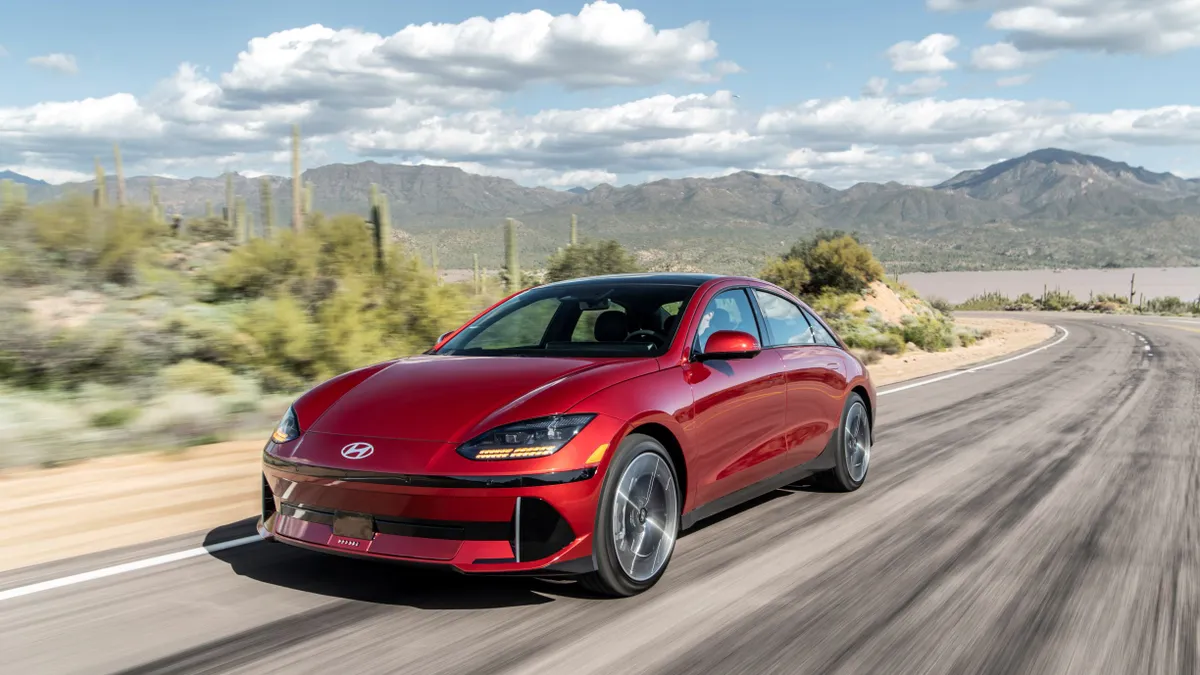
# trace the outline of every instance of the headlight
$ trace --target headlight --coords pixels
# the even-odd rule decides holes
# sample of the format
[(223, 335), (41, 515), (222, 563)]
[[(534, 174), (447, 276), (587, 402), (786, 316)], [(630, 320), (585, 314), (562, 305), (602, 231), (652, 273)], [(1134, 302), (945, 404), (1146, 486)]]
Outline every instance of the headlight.
[(271, 440), (276, 443), (284, 443), (298, 438), (301, 434), (301, 430), (295, 413), (293, 408), (289, 408), (275, 429), (271, 436)]
[(461, 445), (457, 451), (463, 456), (473, 460), (500, 460), (544, 457), (552, 454), (562, 448), (573, 438), (594, 418), (595, 414), (571, 414), (540, 418), (497, 427)]

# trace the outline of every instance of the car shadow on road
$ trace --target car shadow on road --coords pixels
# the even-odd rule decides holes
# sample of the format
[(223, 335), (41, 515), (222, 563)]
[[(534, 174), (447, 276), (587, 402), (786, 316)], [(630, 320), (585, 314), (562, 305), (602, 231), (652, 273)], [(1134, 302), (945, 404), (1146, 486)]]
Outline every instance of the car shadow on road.
[[(274, 542), (263, 542), (208, 552), (210, 556), (229, 565), (235, 574), (279, 587), (344, 599), (433, 610), (484, 609), (545, 604), (560, 598), (593, 598), (591, 594), (573, 582), (544, 580), (529, 577), (479, 576), (461, 574), (443, 569), (352, 558), (306, 550)], [(215, 528), (206, 535), (204, 543), (206, 547), (255, 534), (255, 519), (251, 518)]]
[(770, 492), (737, 505), (698, 522), (680, 534), (681, 538), (694, 534), (700, 531), (780, 498), (797, 493), (832, 493), (833, 491), (822, 486), (810, 477), (774, 490)]

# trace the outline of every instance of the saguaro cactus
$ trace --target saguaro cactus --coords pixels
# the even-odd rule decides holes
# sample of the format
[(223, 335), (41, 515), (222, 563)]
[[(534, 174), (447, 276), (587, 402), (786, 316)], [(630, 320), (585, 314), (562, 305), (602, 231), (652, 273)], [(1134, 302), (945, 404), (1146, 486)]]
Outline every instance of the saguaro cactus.
[(477, 253), (473, 253), (473, 290), (474, 294), (478, 295), (482, 293), (481, 284), (481, 277), (479, 263), (479, 257)]
[(268, 177), (264, 176), (260, 178), (260, 203), (262, 220), (263, 238), (270, 238), (275, 226), (273, 202), (273, 198), (270, 181)]
[(239, 196), (235, 201), (234, 217), (235, 233), (238, 242), (243, 244), (249, 241), (249, 221), (245, 198)]
[(292, 220), (292, 229), (300, 232), (303, 228), (303, 198), (301, 193), (300, 144), (300, 130), (298, 124), (294, 124), (292, 130), (292, 205), (293, 209)]
[(155, 180), (151, 177), (149, 186), (150, 202), (152, 217), (155, 223), (164, 223), (163, 212), (159, 199), (159, 196)]
[(233, 174), (227, 171), (225, 175), (226, 191), (226, 200), (224, 216), (226, 222), (232, 229), (235, 225), (235, 198), (233, 180)]
[(118, 206), (124, 206), (126, 202), (125, 179), (124, 181), (123, 165), (119, 145), (120, 144), (114, 143), (115, 168), (117, 183), (117, 202)]
[(577, 222), (577, 218), (576, 214), (571, 214), (570, 233), (570, 245), (573, 246), (577, 245), (578, 241)]
[(513, 218), (507, 218), (505, 228), (505, 256), (506, 292), (512, 293), (519, 289), (521, 284), (517, 245), (516, 222)]
[(98, 156), (95, 160), (95, 186), (93, 197), (94, 205), (98, 208), (104, 208), (107, 204), (107, 195), (105, 173)]
[(387, 198), (379, 190), (377, 184), (371, 183), (369, 192), (371, 219), (373, 230), (373, 240), (376, 251), (377, 267), (382, 273), (390, 242), (391, 230), (390, 215)]

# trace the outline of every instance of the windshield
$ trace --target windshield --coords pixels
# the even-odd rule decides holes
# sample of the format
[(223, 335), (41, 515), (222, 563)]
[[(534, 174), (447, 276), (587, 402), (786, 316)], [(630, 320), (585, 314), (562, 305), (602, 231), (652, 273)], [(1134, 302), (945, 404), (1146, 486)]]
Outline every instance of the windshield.
[(665, 353), (675, 334), (679, 317), (696, 290), (694, 286), (597, 281), (593, 283), (556, 285), (532, 289), (513, 298), (478, 319), (436, 351), (439, 355), (624, 357), (657, 356)]

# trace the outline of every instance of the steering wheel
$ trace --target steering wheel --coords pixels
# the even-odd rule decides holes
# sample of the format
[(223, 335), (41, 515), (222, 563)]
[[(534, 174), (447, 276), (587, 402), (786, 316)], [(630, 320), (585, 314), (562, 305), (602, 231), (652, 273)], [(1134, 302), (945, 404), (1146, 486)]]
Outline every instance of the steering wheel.
[(664, 338), (654, 331), (646, 329), (641, 329), (633, 332), (626, 336), (623, 342), (629, 342), (632, 338), (639, 337), (649, 337), (656, 346), (661, 348), (665, 343)]

